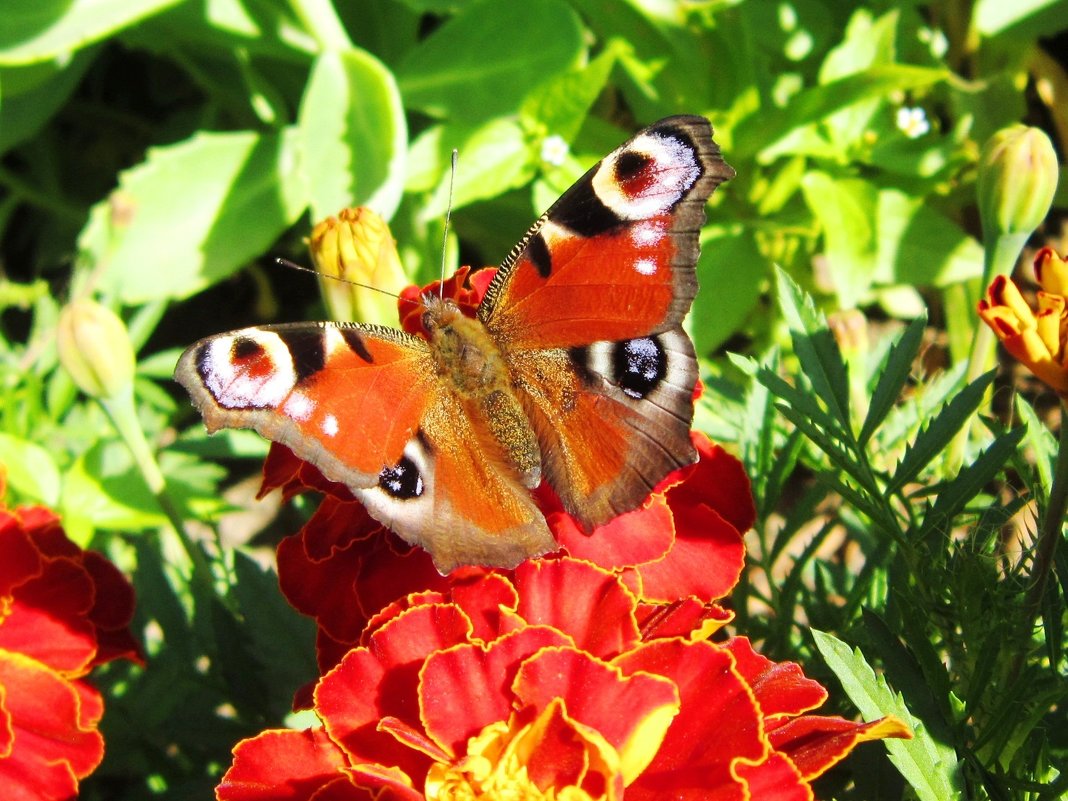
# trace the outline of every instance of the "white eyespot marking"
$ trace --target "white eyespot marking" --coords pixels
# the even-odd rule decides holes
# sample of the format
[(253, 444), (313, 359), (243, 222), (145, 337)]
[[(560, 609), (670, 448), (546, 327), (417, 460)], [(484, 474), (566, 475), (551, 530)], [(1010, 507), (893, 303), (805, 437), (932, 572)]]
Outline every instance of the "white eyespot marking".
[(283, 409), (286, 415), (299, 422), (306, 422), (310, 417), (315, 408), (316, 404), (309, 398), (305, 395), (299, 392), (294, 392), (286, 399)]
[(658, 220), (650, 220), (637, 223), (632, 227), (631, 234), (632, 240), (635, 246), (640, 247), (653, 247), (659, 244), (665, 233), (665, 222)]
[(339, 424), (335, 415), (331, 414), (326, 414), (322, 421), (321, 428), (324, 434), (329, 437), (335, 437), (339, 431)]
[(245, 329), (232, 336), (219, 338), (210, 342), (197, 360), (197, 368), (205, 387), (220, 406), (231, 409), (274, 408), (283, 402), (296, 383), (296, 374), (289, 349), (275, 333), (253, 329)]
[(690, 145), (672, 136), (658, 133), (647, 133), (634, 138), (625, 150), (617, 150), (605, 158), (593, 178), (593, 188), (602, 203), (623, 220), (642, 220), (668, 212), (698, 180), (702, 172), (696, 154)]
[(634, 270), (640, 274), (646, 276), (655, 274), (658, 268), (657, 261), (653, 258), (642, 258), (635, 261), (633, 265)]

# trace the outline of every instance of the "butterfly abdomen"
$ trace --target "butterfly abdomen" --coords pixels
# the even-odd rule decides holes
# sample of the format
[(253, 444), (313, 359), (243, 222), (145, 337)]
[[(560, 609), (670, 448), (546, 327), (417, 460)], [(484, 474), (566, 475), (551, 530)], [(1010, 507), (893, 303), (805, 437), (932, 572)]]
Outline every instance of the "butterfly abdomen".
[(487, 434), (479, 444), (518, 475), (522, 483), (529, 488), (537, 487), (541, 480), (541, 456), (536, 434), (513, 387), (511, 374), (495, 340), (480, 321), (464, 316), (452, 301), (428, 298), (423, 321), (430, 338), (432, 356), (439, 375), (445, 380), (466, 410), (469, 418), (484, 422)]

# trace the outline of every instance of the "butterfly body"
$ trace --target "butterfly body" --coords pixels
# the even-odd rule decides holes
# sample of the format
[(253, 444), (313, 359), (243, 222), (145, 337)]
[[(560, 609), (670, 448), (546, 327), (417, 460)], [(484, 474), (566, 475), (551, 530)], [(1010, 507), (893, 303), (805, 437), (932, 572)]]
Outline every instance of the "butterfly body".
[(704, 204), (716, 185), (734, 175), (720, 157), (706, 119), (674, 116), (645, 129), (593, 167), (528, 232), (499, 268), (473, 319), (447, 299), (424, 297), (424, 338), (384, 327), (334, 323), (265, 326), (210, 337), (192, 346), (179, 361), (175, 377), (189, 392), (209, 428), (251, 427), (317, 466), (328, 478), (345, 484), (375, 517), (410, 542), (428, 549), (442, 573), (467, 563), (511, 567), (523, 559), (555, 549), (556, 544), (529, 490), (547, 480), (567, 510), (589, 530), (639, 506), (664, 475), (697, 459), (689, 435), (698, 370), (692, 344), (681, 325), (697, 290), (695, 267)]

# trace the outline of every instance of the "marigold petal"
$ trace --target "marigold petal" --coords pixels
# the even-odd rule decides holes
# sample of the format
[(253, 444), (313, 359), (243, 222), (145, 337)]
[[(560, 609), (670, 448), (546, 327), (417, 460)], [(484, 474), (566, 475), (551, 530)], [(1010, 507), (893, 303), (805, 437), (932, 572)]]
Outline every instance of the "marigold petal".
[(92, 665), (97, 650), (96, 629), (88, 617), (93, 605), (94, 588), (91, 577), (83, 567), (67, 556), (47, 560), (38, 576), (24, 583), (15, 590), (10, 614), (0, 628), (0, 647), (24, 654), (70, 676), (84, 675)]
[[(318, 797), (320, 790), (336, 782), (353, 787), (341, 771), (347, 765), (344, 754), (322, 729), (309, 729), (304, 731), (284, 730), (267, 730), (252, 738), (241, 741), (233, 750), (234, 761), (216, 789), (216, 797), (220, 801), (301, 801)], [(351, 798), (364, 798), (368, 796), (353, 794)]]
[(813, 801), (814, 795), (810, 786), (804, 781), (797, 768), (782, 754), (772, 753), (765, 759), (755, 764), (741, 759), (733, 767), (735, 774), (745, 787), (745, 798), (763, 801)]
[(749, 478), (741, 461), (713, 442), (703, 432), (691, 431), (691, 438), (699, 456), (699, 460), (692, 473), (687, 479), (669, 490), (666, 496), (672, 509), (685, 505), (702, 504), (713, 509), (741, 533), (748, 531), (754, 524), (756, 517), (756, 509)]
[(891, 716), (868, 723), (859, 723), (838, 717), (804, 716), (786, 722), (769, 733), (769, 739), (775, 749), (787, 755), (807, 781), (819, 776), (850, 753), (855, 746), (862, 742), (886, 738), (911, 738), (911, 731), (902, 721)]
[(491, 573), (472, 574), (467, 576), (455, 572), (449, 576), (452, 585), (449, 595), (451, 601), (459, 606), (472, 621), (474, 637), (487, 642), (507, 632), (502, 616), (505, 611), (515, 611), (519, 605), (519, 595), (514, 585), (503, 575)]
[[(805, 676), (800, 666), (791, 662), (776, 663), (755, 651), (747, 637), (735, 637), (724, 646), (735, 658), (736, 668), (752, 689), (766, 718), (788, 715), (797, 715), (819, 707), (828, 697), (827, 691), (816, 681)], [(774, 726), (773, 722), (768, 724), (770, 728)]]
[(94, 702), (91, 709), (84, 709), (80, 683), (69, 681), (57, 672), (26, 656), (0, 651), (0, 708), (13, 736), (2, 737), (11, 744), (11, 751), (0, 763), (0, 786), (7, 790), (7, 798), (66, 799), (77, 795), (77, 780), (92, 772), (103, 758), (104, 740), (96, 728), (101, 707), (98, 696), (87, 688), (86, 699)]
[(688, 596), (694, 596), (707, 602), (725, 596), (737, 582), (744, 564), (744, 543), (738, 530), (710, 507), (702, 505), (688, 505), (683, 507), (673, 506), (676, 532), (674, 545), (667, 555), (658, 561), (636, 567), (640, 576), (643, 600), (670, 602)]
[(519, 702), (537, 709), (547, 708), (554, 698), (561, 698), (570, 718), (600, 733), (620, 754), (624, 784), (629, 784), (642, 773), (655, 756), (672, 721), (679, 710), (679, 695), (671, 680), (642, 672), (626, 676), (617, 668), (600, 661), (590, 654), (571, 648), (552, 648), (543, 650), (522, 665), (514, 683), (514, 691)]
[(1034, 266), (1036, 278), (1044, 291), (1058, 295), (1068, 295), (1068, 263), (1057, 254), (1052, 248), (1044, 247), (1035, 254)]
[(1018, 336), (1006, 338), (1002, 340), (1004, 346), (1011, 355), (1030, 369), (1036, 376), (1055, 390), (1063, 394), (1068, 392), (1068, 371), (1054, 359), (1035, 329), (1021, 331)]
[(419, 698), (422, 722), (428, 735), (450, 754), (463, 754), (468, 740), (493, 722), (507, 719), (512, 710), (512, 683), (522, 661), (545, 648), (570, 643), (564, 634), (546, 626), (530, 626), (504, 636), (484, 647), (474, 644), (464, 644), (429, 655), (420, 673)]
[[(625, 779), (621, 770), (621, 757), (599, 731), (577, 728), (562, 699), (553, 699), (537, 717), (523, 737), (524, 755), (523, 763), (530, 779), (542, 792), (573, 787), (581, 788), (590, 798), (621, 797)], [(608, 787), (613, 787), (613, 793), (608, 792)]]
[[(0, 562), (0, 598), (10, 596), (15, 588), (40, 573), (43, 568), (43, 558), (28, 533), (23, 530), (17, 517), (0, 506), (0, 553), (4, 554)], [(0, 609), (0, 621), (4, 620)]]
[[(547, 512), (546, 518), (553, 535), (568, 554), (608, 569), (616, 569), (645, 563), (660, 558), (667, 553), (673, 543), (675, 530), (672, 513), (663, 494), (653, 493), (643, 506), (635, 510), (619, 515), (590, 533), (586, 533), (571, 516), (562, 511)], [(544, 498), (546, 493), (543, 489), (538, 498)]]
[(637, 616), (642, 642), (660, 638), (682, 637), (687, 639), (696, 640), (708, 639), (733, 619), (734, 613), (715, 604), (706, 603), (692, 596), (666, 604), (641, 603), (638, 607)]
[(689, 642), (677, 638), (652, 641), (612, 661), (628, 675), (643, 671), (671, 679), (679, 690), (682, 708), (672, 723), (654, 760), (627, 790), (627, 801), (653, 801), (668, 797), (686, 797), (686, 793), (698, 793), (707, 798), (742, 798), (730, 768), (735, 759), (761, 760), (767, 749), (758, 704), (748, 687), (735, 670), (733, 657), (725, 650), (705, 641)]
[[(412, 779), (399, 768), (373, 764), (363, 764), (346, 768), (345, 773), (357, 784), (368, 791), (368, 797), (380, 801), (424, 801), (424, 794), (412, 786)], [(315, 801), (335, 801), (335, 798), (323, 798), (317, 795)], [(347, 801), (346, 799), (337, 799), (336, 801)]]
[(542, 624), (553, 627), (570, 637), (576, 646), (598, 656), (609, 657), (630, 649), (640, 641), (635, 614), (636, 600), (614, 575), (594, 565), (573, 559), (554, 560), (529, 560), (516, 568), (514, 582), (519, 594), (518, 613), (530, 624)]
[(1018, 328), (1023, 329), (1033, 328), (1034, 324), (1033, 312), (1012, 280), (1004, 276), (996, 276), (988, 288), (986, 298), (991, 307), (1003, 307), (1010, 315), (1016, 318)]

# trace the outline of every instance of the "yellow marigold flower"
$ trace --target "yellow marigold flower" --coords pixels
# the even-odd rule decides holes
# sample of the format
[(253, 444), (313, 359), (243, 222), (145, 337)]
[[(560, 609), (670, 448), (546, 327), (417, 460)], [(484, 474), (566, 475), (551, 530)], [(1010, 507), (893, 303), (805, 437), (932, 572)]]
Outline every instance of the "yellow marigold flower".
[(1003, 275), (994, 279), (978, 307), (979, 315), (992, 329), (1012, 356), (1024, 364), (1039, 378), (1064, 397), (1068, 397), (1068, 357), (1065, 346), (1068, 335), (1068, 319), (1066, 315), (1066, 292), (1068, 288), (1068, 264), (1047, 247), (1038, 253), (1035, 262), (1036, 275), (1043, 289), (1037, 293), (1037, 310), (1033, 310), (1024, 299), (1015, 284)]
[(314, 226), (308, 244), (316, 269), (322, 277), (320, 281), (327, 306), (334, 319), (384, 324), (396, 319), (396, 296), (409, 282), (404, 272), (391, 231), (385, 220), (368, 207), (345, 208), (335, 217), (330, 217)]

